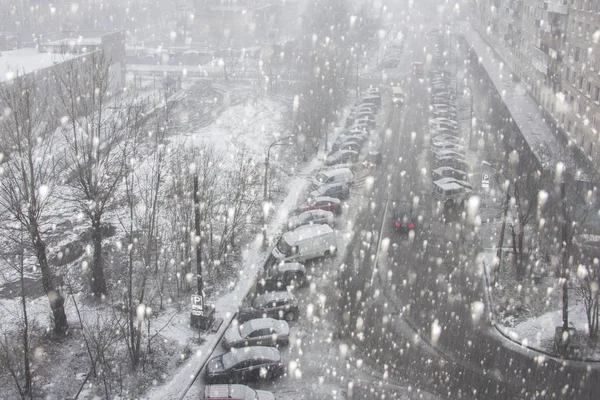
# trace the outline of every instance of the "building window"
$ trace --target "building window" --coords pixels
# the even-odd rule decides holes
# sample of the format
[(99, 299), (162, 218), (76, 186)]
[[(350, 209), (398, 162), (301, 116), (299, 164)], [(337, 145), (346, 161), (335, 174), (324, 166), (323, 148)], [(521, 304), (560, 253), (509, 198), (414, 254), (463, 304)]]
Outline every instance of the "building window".
[(578, 102), (577, 109), (577, 113), (579, 117), (583, 116), (585, 111), (585, 110), (582, 99), (579, 101)]
[(575, 47), (574, 52), (574, 60), (575, 62), (579, 62), (580, 56), (580, 49), (579, 47)]
[(590, 37), (590, 24), (586, 24), (585, 36), (588, 40)]
[(586, 94), (589, 96), (591, 96), (591, 91), (592, 85), (591, 81), (587, 81), (586, 88)]
[(595, 89), (594, 96), (593, 98), (596, 103), (600, 103), (600, 87), (598, 86), (596, 86)]
[(583, 78), (581, 75), (578, 80), (578, 88), (579, 90), (583, 90)]
[(596, 11), (598, 13), (600, 13), (600, 1), (597, 2)]

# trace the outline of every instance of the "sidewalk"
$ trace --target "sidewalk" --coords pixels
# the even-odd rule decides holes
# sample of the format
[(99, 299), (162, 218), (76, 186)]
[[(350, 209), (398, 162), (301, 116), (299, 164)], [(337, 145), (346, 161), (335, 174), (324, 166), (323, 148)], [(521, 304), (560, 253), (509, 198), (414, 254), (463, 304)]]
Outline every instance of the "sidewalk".
[[(540, 160), (553, 164), (559, 161), (559, 150), (563, 147), (559, 139), (544, 119), (535, 100), (530, 96), (523, 84), (514, 82), (512, 78), (512, 71), (508, 64), (498, 56), (481, 35), (468, 23), (457, 24), (454, 33), (463, 36), (473, 51), (478, 55), (480, 64), (484, 68), (497, 92), (503, 100), (524, 139), (535, 156)], [(570, 162), (578, 168), (583, 167), (576, 164), (576, 160), (572, 159)], [(543, 149), (544, 145), (547, 147), (549, 154)]]

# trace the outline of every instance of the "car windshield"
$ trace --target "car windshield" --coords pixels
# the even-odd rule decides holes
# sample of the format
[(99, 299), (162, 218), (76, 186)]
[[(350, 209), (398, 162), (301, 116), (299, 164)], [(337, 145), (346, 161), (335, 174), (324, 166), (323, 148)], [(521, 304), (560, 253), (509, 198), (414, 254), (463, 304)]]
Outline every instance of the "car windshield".
[(325, 183), (328, 179), (329, 177), (325, 174), (321, 173), (316, 175), (316, 180), (321, 183)]
[(287, 242), (283, 236), (279, 241), (277, 245), (277, 250), (282, 254), (285, 256), (291, 255), (293, 247), (289, 244)]

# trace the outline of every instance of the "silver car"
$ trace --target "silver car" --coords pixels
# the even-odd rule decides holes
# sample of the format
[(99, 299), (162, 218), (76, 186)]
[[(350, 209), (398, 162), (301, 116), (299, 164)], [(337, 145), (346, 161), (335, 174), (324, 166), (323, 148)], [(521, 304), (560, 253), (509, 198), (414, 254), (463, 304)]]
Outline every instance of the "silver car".
[(230, 327), (224, 334), (223, 345), (226, 349), (237, 348), (249, 346), (266, 346), (277, 347), (289, 344), (289, 335), (290, 331), (288, 322), (271, 318), (260, 318), (247, 321), (237, 326)]
[(311, 210), (302, 213), (296, 216), (292, 217), (288, 220), (288, 229), (292, 230), (300, 226), (307, 225), (319, 225), (326, 224), (334, 228), (334, 215), (332, 212), (323, 210)]

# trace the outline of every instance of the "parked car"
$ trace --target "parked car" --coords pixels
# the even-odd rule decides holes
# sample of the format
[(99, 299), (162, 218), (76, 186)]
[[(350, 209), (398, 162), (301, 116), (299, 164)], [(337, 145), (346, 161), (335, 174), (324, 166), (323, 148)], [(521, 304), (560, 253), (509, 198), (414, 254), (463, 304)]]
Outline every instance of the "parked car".
[(432, 144), (438, 142), (446, 142), (464, 145), (462, 138), (452, 134), (445, 134), (438, 131), (434, 131), (435, 135), (432, 136), (431, 139)]
[(448, 156), (449, 157), (434, 158), (433, 163), (433, 168), (437, 169), (437, 168), (446, 166), (447, 167), (451, 167), (460, 170), (464, 170), (462, 171), (468, 170), (468, 163), (465, 158), (463, 158)]
[(438, 184), (444, 184), (455, 183), (467, 189), (472, 191), (473, 189), (472, 185), (467, 181), (460, 180), (452, 177), (444, 177), (442, 178), (437, 180)]
[(326, 224), (334, 228), (334, 215), (331, 211), (320, 210), (316, 209), (316, 210), (305, 211), (298, 215), (289, 218), (288, 223), (288, 229), (292, 230), (300, 226), (307, 225), (317, 225)]
[(317, 197), (315, 198), (310, 198), (305, 202), (300, 204), (298, 208), (299, 211), (302, 212), (313, 210), (321, 210), (330, 211), (336, 214), (341, 214), (341, 204), (340, 200), (335, 198), (329, 197)]
[(451, 150), (464, 154), (465, 149), (463, 145), (458, 143), (446, 141), (434, 141), (431, 145), (431, 150), (432, 152), (436, 152), (440, 150)]
[(326, 225), (316, 225), (314, 226), (302, 226), (292, 231), (287, 232), (283, 234), (272, 252), (274, 259), (280, 262), (282, 261), (287, 262), (294, 261), (301, 262), (316, 258), (335, 255), (337, 251), (337, 242), (335, 234), (332, 228)]
[(339, 135), (334, 143), (341, 143), (351, 141), (358, 143), (362, 146), (365, 141), (368, 140), (369, 136), (368, 132), (356, 129), (358, 130), (344, 131)]
[(349, 138), (350, 139), (340, 141), (338, 140), (335, 141), (332, 146), (332, 153), (336, 152), (339, 150), (349, 150), (360, 151), (364, 142), (360, 142), (360, 139), (356, 140)]
[(336, 168), (329, 170), (323, 171), (317, 174), (313, 182), (313, 185), (310, 190), (314, 190), (318, 187), (327, 184), (332, 184), (337, 182), (341, 182), (351, 186), (354, 180), (354, 175), (350, 169), (346, 168)]
[(394, 228), (396, 232), (403, 234), (408, 234), (411, 230), (414, 231), (416, 227), (417, 218), (413, 214), (413, 210), (411, 204), (406, 202), (401, 202), (403, 203), (396, 204), (393, 210), (393, 218)]
[(326, 158), (326, 165), (333, 165), (345, 163), (353, 163), (358, 161), (359, 155), (358, 151), (350, 150), (339, 150)]
[(211, 359), (207, 364), (206, 369), (206, 381), (211, 384), (214, 383), (224, 383), (243, 382), (272, 379), (281, 376), (284, 372), (280, 352), (275, 348), (263, 346), (253, 346), (242, 349), (233, 349), (226, 353)]
[(287, 321), (292, 321), (297, 319), (299, 315), (298, 302), (294, 294), (287, 291), (279, 291), (275, 292), (270, 292), (258, 295), (253, 299), (249, 305), (240, 309), (237, 318), (238, 322), (242, 323), (249, 320), (257, 318), (264, 318), (268, 317), (278, 319), (284, 319)]
[(383, 157), (380, 151), (371, 151), (363, 161), (362, 164), (364, 168), (378, 168), (382, 165), (383, 161)]
[(457, 128), (451, 128), (433, 127), (431, 131), (432, 134), (431, 139), (434, 140), (439, 136), (452, 136), (458, 139), (460, 139), (460, 135)]
[(440, 158), (449, 157), (453, 157), (459, 159), (461, 159), (465, 157), (465, 155), (464, 151), (459, 151), (452, 149), (443, 149), (435, 150), (435, 148), (432, 152), (435, 158), (442, 159)]
[(348, 198), (350, 193), (348, 186), (344, 183), (339, 182), (331, 184), (324, 185), (313, 191), (309, 192), (309, 198), (331, 197), (343, 200)]
[(280, 262), (272, 265), (263, 271), (257, 282), (257, 291), (261, 293), (269, 291), (275, 291), (288, 290), (305, 286), (308, 280), (305, 267), (304, 265), (298, 262)]
[(362, 145), (356, 141), (352, 140), (347, 140), (349, 141), (341, 142), (334, 142), (333, 146), (332, 147), (332, 152), (329, 154), (332, 154), (340, 150), (351, 150), (355, 151), (360, 152)]
[(374, 128), (376, 123), (375, 118), (375, 116), (371, 114), (372, 115), (365, 115), (355, 118), (352, 116), (348, 116), (348, 117), (346, 121), (346, 127), (349, 128), (353, 126), (365, 126), (369, 129), (373, 129)]
[(446, 183), (438, 181), (433, 182), (434, 186), (433, 195), (434, 199), (439, 201), (443, 204), (445, 208), (452, 208), (456, 206), (463, 207), (465, 202), (470, 196), (472, 194), (471, 190), (464, 187), (455, 182)]
[(464, 181), (468, 181), (468, 175), (466, 172), (450, 167), (439, 167), (439, 168), (432, 170), (432, 175), (434, 181), (447, 177), (449, 177)]
[(223, 347), (228, 350), (232, 348), (238, 348), (250, 346), (265, 346), (278, 347), (287, 345), (289, 342), (289, 335), (290, 331), (288, 323), (282, 320), (276, 320), (272, 318), (258, 318), (250, 320), (238, 325), (229, 327), (223, 336)]
[(205, 386), (204, 395), (204, 400), (225, 400), (223, 399), (232, 400), (275, 400), (275, 396), (270, 392), (259, 390), (255, 390), (247, 386), (238, 384), (221, 384), (219, 385), (209, 385)]

